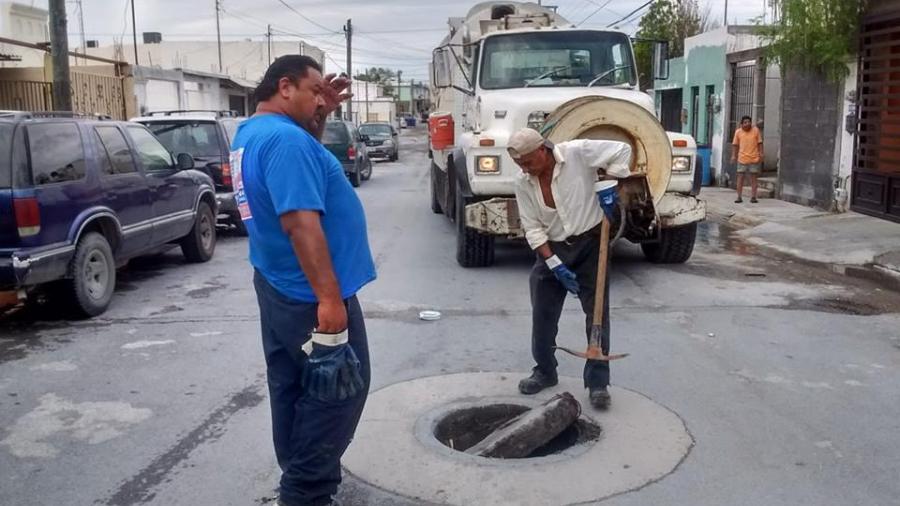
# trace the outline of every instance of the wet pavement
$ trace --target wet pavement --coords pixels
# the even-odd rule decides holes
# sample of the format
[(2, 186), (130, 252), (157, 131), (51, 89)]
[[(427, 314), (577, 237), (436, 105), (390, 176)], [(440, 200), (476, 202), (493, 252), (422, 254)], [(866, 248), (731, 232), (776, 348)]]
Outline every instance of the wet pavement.
[[(610, 498), (602, 504), (892, 504), (900, 494), (897, 432), (900, 425), (900, 294), (875, 283), (838, 274), (828, 266), (803, 262), (744, 242), (728, 227), (707, 221), (701, 227), (694, 256), (685, 265), (659, 266), (646, 263), (636, 245), (616, 245), (611, 288), (613, 350), (632, 354), (613, 366), (613, 383), (651, 398), (681, 416), (697, 444), (674, 473), (640, 490)], [(121, 274), (112, 307), (101, 318), (70, 322), (48, 303), (0, 316), (0, 504), (201, 505), (260, 505), (270, 498), (278, 476), (271, 446), (268, 405), (256, 307), (244, 239), (227, 235), (221, 237), (214, 260), (204, 265), (186, 264), (177, 250), (131, 263)], [(455, 265), (454, 226), (429, 210), (424, 130), (403, 132), (401, 162), (376, 164), (373, 179), (358, 189), (366, 209), (379, 279), (361, 292), (372, 350), (374, 389), (426, 376), (485, 371), (506, 372), (514, 379), (530, 370), (530, 310), (527, 279), (533, 256), (520, 243), (500, 242), (495, 267), (466, 270)], [(422, 504), (348, 476), (340, 496), (350, 506)], [(560, 325), (560, 345), (583, 346), (583, 319), (576, 301), (568, 301)], [(570, 357), (560, 357), (560, 374), (578, 377), (582, 364)], [(416, 315), (425, 308), (441, 311), (441, 321), (423, 323)]]

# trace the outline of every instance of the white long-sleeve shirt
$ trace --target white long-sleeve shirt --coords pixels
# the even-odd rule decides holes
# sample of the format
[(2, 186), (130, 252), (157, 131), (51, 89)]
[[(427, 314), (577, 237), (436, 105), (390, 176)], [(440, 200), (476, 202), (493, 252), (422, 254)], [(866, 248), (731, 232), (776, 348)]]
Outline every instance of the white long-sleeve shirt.
[(597, 169), (604, 169), (606, 175), (618, 178), (624, 178), (630, 175), (631, 147), (625, 143), (614, 141), (581, 139), (557, 144), (552, 151), (556, 161), (551, 182), (551, 192), (556, 205), (555, 209), (548, 207), (544, 201), (538, 178), (523, 172), (517, 182), (515, 191), (521, 223), (529, 246), (534, 250), (548, 241), (559, 242), (571, 236), (586, 232), (598, 225), (602, 218), (602, 212), (593, 186), (597, 179)]

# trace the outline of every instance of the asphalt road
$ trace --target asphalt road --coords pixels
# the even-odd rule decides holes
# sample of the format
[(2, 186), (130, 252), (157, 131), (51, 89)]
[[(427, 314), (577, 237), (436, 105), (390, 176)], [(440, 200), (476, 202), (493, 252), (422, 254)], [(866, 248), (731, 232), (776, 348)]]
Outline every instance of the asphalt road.
[[(675, 473), (642, 489), (604, 501), (608, 505), (801, 505), (898, 504), (900, 481), (900, 295), (811, 266), (795, 263), (732, 240), (729, 231), (707, 222), (690, 263), (677, 266), (652, 266), (633, 245), (617, 245), (612, 276), (613, 349), (633, 354), (613, 366), (613, 382), (651, 397), (681, 415), (697, 444)], [(185, 264), (178, 251), (134, 262), (122, 271), (112, 307), (103, 317), (83, 322), (60, 321), (48, 307), (0, 318), (0, 505), (254, 505), (271, 498), (278, 476), (270, 439), (269, 414), (256, 308), (245, 240), (224, 235), (212, 261), (202, 265)], [(453, 225), (430, 211), (424, 131), (404, 132), (400, 162), (376, 165), (373, 178), (358, 189), (366, 208), (379, 279), (361, 292), (372, 352), (374, 390), (406, 379), (457, 372), (502, 371), (525, 375), (530, 368), (528, 274), (532, 257), (521, 244), (502, 244), (493, 268), (468, 270), (456, 266)], [(346, 505), (417, 504), (349, 478), (340, 494)], [(560, 344), (583, 345), (583, 321), (575, 300), (570, 300), (560, 326)], [(439, 322), (418, 321), (419, 309), (437, 309), (444, 314)], [(579, 376), (580, 363), (561, 357), (561, 374)]]

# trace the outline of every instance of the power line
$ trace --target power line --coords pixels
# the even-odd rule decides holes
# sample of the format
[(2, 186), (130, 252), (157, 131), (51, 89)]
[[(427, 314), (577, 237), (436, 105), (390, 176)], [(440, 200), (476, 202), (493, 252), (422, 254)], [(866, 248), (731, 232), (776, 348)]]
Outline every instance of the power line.
[(307, 21), (312, 24), (327, 31), (334, 33), (341, 33), (336, 31), (332, 30), (325, 26), (317, 22), (306, 16), (287, 3), (283, 0), (276, 0), (281, 4)]
[(656, 0), (649, 0), (622, 18), (611, 23), (607, 25), (607, 28), (611, 28), (617, 24), (624, 21), (653, 3)]
[(578, 22), (577, 26), (581, 26), (583, 24), (589, 19), (598, 13), (606, 7), (613, 0), (607, 0), (604, 4), (600, 5), (597, 9), (592, 12), (579, 23)]

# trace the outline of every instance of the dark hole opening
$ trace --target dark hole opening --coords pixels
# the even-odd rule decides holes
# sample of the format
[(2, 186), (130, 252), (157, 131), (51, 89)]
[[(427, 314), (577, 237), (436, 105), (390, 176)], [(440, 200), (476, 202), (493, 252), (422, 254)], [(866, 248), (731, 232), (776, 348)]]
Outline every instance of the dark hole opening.
[[(494, 404), (490, 405), (462, 409), (452, 412), (438, 422), (434, 431), (435, 438), (449, 448), (463, 452), (481, 441), (505, 423), (528, 410), (528, 407), (514, 404)], [(525, 458), (541, 457), (560, 453), (573, 446), (597, 440), (602, 430), (600, 426), (586, 418), (580, 418), (555, 438), (533, 452)]]

